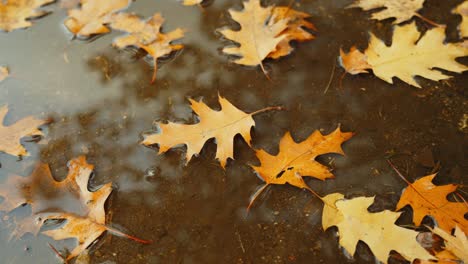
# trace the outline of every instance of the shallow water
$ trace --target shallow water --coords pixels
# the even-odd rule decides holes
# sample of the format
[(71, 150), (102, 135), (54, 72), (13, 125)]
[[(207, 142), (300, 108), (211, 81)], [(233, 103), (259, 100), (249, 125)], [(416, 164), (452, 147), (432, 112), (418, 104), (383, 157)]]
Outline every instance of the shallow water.
[[(8, 65), (13, 75), (0, 84), (0, 105), (9, 104), (10, 110), (6, 122), (11, 123), (25, 116), (52, 117), (55, 121), (46, 130), (47, 135), (39, 144), (25, 143), (32, 155), (21, 160), (0, 153), (0, 182), (10, 174), (28, 176), (38, 160), (49, 163), (55, 178), (60, 179), (66, 177), (68, 160), (84, 154), (96, 170), (91, 186), (113, 181), (114, 191), (107, 203), (108, 221), (110, 225), (133, 235), (154, 241), (153, 245), (141, 245), (120, 237), (105, 235), (91, 249), (91, 263), (299, 263), (375, 263), (374, 258), (365, 244), (359, 244), (353, 261), (339, 248), (335, 230), (321, 231), (321, 202), (305, 191), (289, 186), (271, 186), (257, 201), (247, 216), (246, 209), (250, 197), (262, 183), (247, 164), (259, 164), (253, 152), (239, 136), (235, 141), (235, 158), (224, 171), (214, 159), (216, 148), (213, 140), (208, 142), (200, 155), (184, 166), (184, 148), (178, 148), (158, 157), (156, 150), (140, 146), (141, 133), (151, 130), (154, 119), (191, 123), (196, 121), (186, 98), (202, 99), (216, 109), (218, 92), (247, 113), (269, 106), (284, 106), (288, 111), (274, 111), (255, 116), (256, 126), (253, 132), (253, 146), (276, 154), (279, 140), (289, 130), (296, 141), (301, 141), (318, 128), (328, 134), (340, 124), (344, 131), (352, 131), (357, 134), (343, 146), (347, 156), (325, 155), (318, 160), (331, 166), (336, 178), (324, 182), (308, 178), (307, 183), (322, 196), (338, 191), (350, 196), (377, 196), (374, 210), (393, 209), (405, 184), (389, 167), (386, 160), (390, 157), (409, 179), (413, 180), (432, 172), (430, 152), (440, 165), (437, 183), (453, 182), (467, 184), (467, 130), (458, 124), (466, 114), (468, 74), (458, 75), (453, 79), (438, 83), (421, 79), (422, 89), (416, 89), (398, 80), (392, 86), (372, 75), (345, 76), (340, 87), (340, 78), (343, 72), (335, 63), (339, 48), (349, 49), (354, 44), (365, 49), (370, 30), (390, 43), (391, 23), (368, 20), (370, 13), (355, 9), (343, 9), (352, 1), (336, 0), (303, 0), (294, 8), (313, 14), (311, 20), (318, 29), (316, 40), (299, 44), (291, 56), (264, 64), (273, 77), (270, 82), (259, 69), (242, 67), (232, 63), (219, 51), (226, 43), (215, 30), (224, 26), (235, 26), (226, 13), (229, 7), (241, 8), (241, 1), (216, 0), (204, 9), (183, 6), (175, 0), (137, 0), (128, 10), (147, 17), (158, 11), (166, 18), (165, 31), (181, 27), (187, 29), (183, 50), (161, 64), (156, 84), (150, 85), (152, 70), (141, 54), (130, 50), (118, 51), (111, 46), (112, 39), (122, 33), (116, 32), (88, 41), (72, 40), (62, 25), (67, 13), (56, 4), (45, 7), (53, 13), (37, 21), (29, 29), (0, 34), (0, 65)], [(0, 255), (3, 263), (60, 263), (47, 244), (62, 245), (42, 235), (9, 241), (10, 232), (4, 227), (0, 232)], [(456, 41), (456, 28), (461, 19), (449, 12), (460, 0), (427, 0), (422, 14), (447, 26), (448, 41)], [(410, 224), (408, 209), (400, 223)], [(417, 20), (422, 31), (429, 25)], [(265, 1), (285, 5), (290, 1)], [(333, 71), (331, 86), (324, 93)]]

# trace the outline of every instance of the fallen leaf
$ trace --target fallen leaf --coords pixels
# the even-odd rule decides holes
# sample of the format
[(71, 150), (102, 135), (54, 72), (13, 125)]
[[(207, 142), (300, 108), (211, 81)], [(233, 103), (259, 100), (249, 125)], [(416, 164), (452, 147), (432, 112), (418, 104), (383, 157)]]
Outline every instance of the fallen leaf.
[(182, 3), (183, 5), (188, 6), (199, 5), (205, 0), (183, 0)]
[(371, 67), (367, 62), (367, 56), (359, 51), (354, 45), (350, 50), (349, 53), (345, 53), (341, 48), (340, 50), (340, 54), (339, 61), (340, 59), (340, 64), (346, 71), (347, 72), (353, 75), (359, 74), (362, 73), (368, 73), (368, 69), (371, 69)]
[(161, 28), (164, 21), (163, 17), (158, 13), (154, 14), (151, 18), (146, 21), (141, 20), (138, 16), (131, 14), (121, 13), (113, 16), (111, 26), (114, 29), (130, 33), (125, 36), (117, 38), (113, 43), (113, 45), (121, 49), (129, 46), (134, 46), (144, 50), (153, 58), (154, 64), (154, 72), (152, 82), (154, 82), (156, 78), (157, 66), (157, 60), (175, 51), (182, 49), (184, 45), (178, 44), (171, 44), (172, 42), (181, 38), (184, 36), (184, 30), (179, 28), (173, 31), (166, 33), (161, 33)]
[(468, 263), (468, 240), (466, 234), (457, 226), (455, 229), (454, 237), (445, 231), (437, 227), (435, 227), (432, 231), (436, 234), (443, 238), (446, 242), (445, 241), (446, 246), (446, 250), (447, 250), (454, 254), (454, 255), (465, 263)]
[(70, 32), (79, 37), (89, 37), (93, 35), (108, 33), (110, 31), (106, 24), (110, 23), (112, 14), (126, 8), (131, 4), (131, 0), (101, 0), (97, 1), (81, 0), (81, 9), (73, 9), (68, 11), (68, 17), (64, 23)]
[(16, 29), (25, 28), (32, 26), (31, 19), (38, 18), (47, 14), (48, 12), (41, 10), (40, 7), (53, 2), (56, 0), (6, 0), (0, 1), (0, 29), (4, 31), (8, 32), (12, 31)]
[(289, 54), (294, 50), (288, 43), (293, 40), (302, 41), (310, 40), (314, 38), (312, 34), (303, 29), (306, 28), (315, 30), (315, 26), (306, 20), (310, 15), (290, 9), (289, 7), (262, 7), (259, 0), (249, 0), (244, 2), (244, 9), (241, 11), (229, 10), (232, 19), (239, 23), (241, 28), (238, 32), (227, 28), (218, 30), (224, 37), (239, 44), (239, 46), (224, 47), (223, 52), (227, 54), (241, 57), (233, 61), (235, 63), (248, 66), (261, 66), (262, 70), (267, 74), (263, 66), (262, 61), (268, 57), (275, 59)]
[(169, 124), (157, 123), (158, 132), (153, 134), (145, 135), (144, 139), (141, 144), (148, 146), (153, 145), (159, 145), (159, 154), (163, 153), (179, 145), (186, 145), (187, 148), (186, 155), (187, 164), (194, 155), (199, 154), (205, 143), (211, 138), (215, 138), (218, 146), (216, 156), (224, 169), (228, 159), (233, 159), (233, 150), (234, 138), (237, 134), (241, 135), (250, 147), (251, 137), (250, 132), (251, 128), (255, 126), (255, 122), (252, 116), (261, 112), (277, 109), (281, 109), (277, 107), (270, 107), (248, 114), (238, 109), (223, 97), (219, 96), (219, 102), (221, 106), (220, 111), (215, 111), (202, 102), (199, 102), (189, 99), (193, 112), (198, 115), (199, 122), (197, 124), (189, 125), (168, 122)]
[(28, 154), (27, 150), (23, 147), (21, 143), (21, 139), (26, 137), (43, 136), (43, 133), (37, 128), (49, 122), (46, 120), (37, 119), (33, 117), (27, 117), (18, 121), (12, 125), (6, 126), (3, 125), (8, 109), (7, 105), (2, 107), (0, 107), (0, 152), (4, 152), (11, 155), (18, 156), (27, 156)]
[(375, 213), (370, 213), (367, 208), (372, 205), (374, 201), (374, 197), (359, 197), (351, 199), (344, 199), (344, 195), (339, 193), (334, 193), (324, 197), (323, 200), (325, 204), (322, 217), (322, 224), (324, 231), (335, 225), (338, 229), (340, 245), (348, 252), (354, 256), (359, 240), (367, 244), (369, 248), (378, 260), (384, 263), (388, 262), (389, 255), (391, 251), (395, 251), (412, 263), (415, 259), (426, 260), (434, 259), (416, 240), (418, 232), (400, 227), (394, 224), (401, 214), (387, 210)]
[(455, 192), (458, 186), (453, 184), (438, 186), (434, 185), (432, 181), (436, 174), (423, 177), (411, 184), (404, 190), (396, 207), (396, 210), (400, 210), (407, 205), (411, 206), (413, 210), (413, 221), (416, 226), (419, 226), (425, 216), (432, 216), (435, 220), (440, 228), (449, 232), (458, 225), (464, 232), (468, 230), (468, 220), (465, 219), (464, 215), (468, 213), (468, 206), (463, 202), (451, 202), (447, 200), (447, 196), (451, 193)]
[(463, 38), (467, 38), (468, 36), (468, 1), (466, 0), (459, 5), (453, 10), (453, 13), (458, 14), (462, 16), (462, 20), (460, 25), (459, 26), (460, 37)]
[(421, 87), (413, 77), (419, 76), (436, 81), (452, 78), (434, 68), (460, 73), (466, 71), (468, 67), (459, 63), (454, 59), (468, 55), (468, 49), (462, 45), (450, 43), (444, 44), (445, 34), (445, 29), (439, 27), (428, 30), (422, 37), (414, 22), (413, 23), (401, 26), (396, 26), (394, 32), (392, 45), (388, 46), (381, 40), (372, 34), (368, 48), (364, 53), (352, 49), (350, 54), (347, 54), (340, 59), (347, 62), (343, 63), (343, 67), (351, 74), (363, 73), (367, 69), (371, 69), (376, 76), (389, 83), (393, 83), (392, 77), (396, 77), (409, 84), (419, 88)]
[(67, 220), (60, 227), (42, 232), (57, 240), (72, 238), (77, 239), (78, 244), (67, 257), (67, 261), (77, 256), (89, 246), (106, 231), (126, 237), (145, 244), (149, 241), (140, 240), (120, 232), (105, 225), (106, 221), (104, 204), (112, 191), (111, 183), (107, 183), (95, 191), (89, 191), (88, 185), (94, 166), (87, 163), (84, 155), (70, 161), (68, 165), (69, 173), (63, 181), (57, 182), (52, 176), (48, 165), (40, 163), (35, 169), (30, 177), (10, 176), (6, 182), (0, 185), (0, 196), (4, 198), (0, 206), (0, 211), (10, 211), (22, 205), (27, 204), (31, 206), (32, 215), (17, 222), (14, 235), (19, 238), (29, 232), (36, 235), (44, 224), (51, 220)]
[(273, 12), (272, 18), (278, 21), (285, 19), (288, 23), (286, 30), (281, 33), (281, 35), (287, 36), (279, 42), (275, 50), (268, 54), (268, 58), (277, 59), (281, 57), (289, 55), (294, 49), (290, 44), (291, 41), (305, 42), (306, 41), (312, 40), (316, 37), (309, 32), (305, 29), (317, 31), (316, 27), (311, 23), (306, 20), (312, 16), (306, 13), (294, 10), (289, 7), (274, 7), (272, 12)]
[(317, 130), (313, 133), (305, 140), (299, 143), (296, 143), (289, 132), (284, 135), (279, 144), (279, 152), (275, 157), (263, 150), (256, 150), (256, 155), (260, 162), (260, 166), (251, 166), (259, 177), (265, 182), (265, 185), (256, 192), (251, 198), (249, 209), (258, 196), (269, 184), (278, 184), (280, 185), (288, 183), (296, 187), (310, 190), (303, 178), (307, 176), (323, 180), (334, 177), (327, 166), (321, 164), (315, 160), (318, 156), (329, 153), (335, 153), (344, 155), (341, 145), (352, 137), (353, 133), (342, 133), (339, 127), (334, 132), (324, 136)]
[(435, 255), (436, 259), (437, 257), (437, 262), (424, 260), (415, 263), (418, 264), (432, 264), (436, 263), (441, 264), (459, 264), (459, 262), (455, 256), (448, 251), (446, 250), (442, 250), (444, 251), (437, 252)]
[(414, 16), (418, 16), (420, 15), (416, 12), (422, 8), (425, 0), (394, 0), (390, 1), (384, 0), (357, 0), (352, 4), (347, 7), (350, 8), (361, 8), (366, 11), (377, 9), (382, 9), (372, 14), (372, 19), (381, 20), (392, 18), (397, 18), (393, 23), (398, 24), (411, 19)]
[(9, 71), (7, 67), (4, 67), (0, 66), (0, 82), (1, 82), (6, 79), (9, 75)]

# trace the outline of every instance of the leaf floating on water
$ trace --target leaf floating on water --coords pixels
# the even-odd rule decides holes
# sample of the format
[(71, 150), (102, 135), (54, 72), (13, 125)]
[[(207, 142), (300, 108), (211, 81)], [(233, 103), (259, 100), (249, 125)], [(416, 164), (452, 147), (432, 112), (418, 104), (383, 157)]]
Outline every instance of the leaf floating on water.
[(0, 152), (4, 152), (11, 155), (18, 156), (27, 156), (28, 154), (27, 150), (23, 147), (21, 143), (21, 139), (28, 137), (43, 136), (43, 134), (38, 128), (43, 125), (48, 123), (49, 121), (45, 120), (37, 119), (33, 117), (27, 117), (20, 120), (13, 124), (8, 126), (4, 126), (3, 123), (7, 113), (8, 113), (8, 106), (0, 107)]
[(432, 230), (434, 233), (441, 237), (445, 240), (446, 247), (444, 247), (458, 258), (465, 263), (468, 263), (468, 239), (465, 233), (457, 226), (455, 229), (454, 236), (452, 236), (448, 233), (440, 228), (436, 228)]
[(342, 133), (339, 127), (334, 132), (324, 136), (317, 130), (313, 133), (305, 140), (299, 143), (296, 143), (289, 132), (284, 135), (279, 144), (279, 150), (278, 154), (274, 156), (263, 150), (256, 150), (256, 155), (260, 162), (260, 166), (251, 166), (259, 177), (265, 182), (265, 186), (260, 189), (252, 198), (249, 207), (250, 208), (255, 199), (264, 188), (271, 184), (290, 184), (296, 187), (310, 190), (309, 186), (305, 183), (303, 177), (313, 177), (322, 180), (334, 177), (327, 166), (325, 166), (316, 161), (317, 156), (329, 153), (334, 153), (344, 155), (341, 145), (352, 137), (354, 133)]
[(159, 132), (157, 133), (146, 135), (142, 143), (147, 146), (159, 144), (159, 153), (163, 153), (179, 145), (186, 145), (187, 148), (186, 155), (187, 164), (194, 155), (199, 154), (205, 143), (210, 139), (215, 138), (217, 145), (217, 150), (216, 157), (224, 169), (229, 158), (233, 159), (234, 138), (237, 134), (241, 135), (249, 146), (251, 145), (251, 137), (250, 132), (251, 128), (255, 126), (255, 122), (251, 116), (261, 112), (271, 110), (279, 110), (282, 108), (276, 107), (272, 107), (263, 109), (250, 114), (245, 113), (237, 108), (224, 98), (219, 96), (219, 102), (221, 106), (221, 111), (215, 111), (202, 102), (197, 102), (189, 98), (193, 112), (199, 116), (199, 123), (190, 125), (174, 123), (170, 122), (166, 124), (162, 123), (157, 124)]
[(463, 202), (450, 202), (447, 198), (448, 195), (456, 191), (458, 186), (453, 184), (438, 186), (434, 185), (432, 181), (436, 175), (435, 174), (423, 177), (410, 184), (403, 192), (397, 205), (395, 210), (399, 210), (409, 204), (413, 210), (413, 221), (416, 226), (421, 225), (422, 221), (425, 216), (432, 216), (436, 221), (438, 226), (445, 231), (450, 232), (457, 226), (466, 233), (468, 232), (468, 220), (463, 216), (468, 213), (468, 205)]
[(390, 18), (397, 18), (393, 23), (398, 24), (411, 19), (414, 16), (418, 16), (417, 10), (423, 9), (422, 8), (425, 0), (390, 0), (392, 1), (384, 0), (356, 0), (356, 2), (347, 7), (350, 8), (361, 8), (366, 11), (384, 8), (372, 14), (372, 19), (378, 20), (382, 20)]
[(372, 205), (374, 201), (374, 197), (359, 197), (351, 199), (344, 199), (344, 195), (339, 193), (335, 193), (323, 197), (325, 204), (322, 217), (322, 224), (324, 231), (333, 226), (338, 227), (339, 238), (339, 242), (342, 247), (353, 256), (359, 241), (365, 242), (378, 260), (384, 263), (388, 262), (390, 252), (394, 250), (412, 263), (415, 259), (426, 260), (436, 259), (428, 253), (416, 240), (418, 232), (400, 227), (394, 224), (401, 214), (387, 210), (375, 213), (370, 213), (367, 208)]
[(40, 7), (46, 5), (55, 1), (56, 0), (2, 0), (0, 3), (0, 30), (8, 32), (12, 31), (16, 29), (25, 28), (32, 26), (30, 19), (38, 18), (47, 14), (48, 12), (41, 10)]
[(7, 67), (4, 67), (0, 66), (0, 82), (1, 82), (6, 79), (9, 75), (9, 71)]
[(154, 72), (152, 82), (154, 82), (156, 78), (157, 66), (157, 60), (172, 53), (174, 51), (181, 50), (184, 46), (181, 44), (172, 44), (172, 42), (182, 38), (184, 35), (184, 30), (179, 28), (173, 31), (166, 33), (160, 32), (164, 21), (163, 17), (158, 13), (154, 14), (151, 18), (146, 21), (141, 20), (138, 16), (126, 13), (121, 13), (113, 16), (111, 26), (114, 29), (130, 33), (128, 35), (117, 38), (113, 43), (114, 46), (121, 49), (130, 46), (138, 47), (144, 50), (153, 58), (154, 64)]
[(293, 49), (288, 43), (293, 40), (304, 41), (314, 39), (313, 35), (303, 29), (306, 28), (315, 30), (314, 25), (306, 20), (310, 15), (290, 9), (289, 7), (262, 7), (259, 0), (249, 0), (244, 2), (244, 9), (241, 11), (229, 10), (232, 19), (239, 23), (242, 28), (238, 31), (234, 31), (230, 29), (222, 29), (218, 31), (226, 37), (226, 38), (239, 44), (241, 46), (224, 47), (223, 52), (228, 55), (240, 56), (233, 63), (249, 66), (261, 66), (266, 75), (266, 73), (262, 63), (265, 58), (272, 58), (276, 59), (291, 53)]
[(70, 32), (79, 37), (89, 37), (93, 35), (108, 33), (110, 31), (106, 24), (110, 23), (112, 15), (117, 12), (128, 7), (131, 3), (131, 0), (101, 0), (97, 1), (81, 0), (81, 5), (79, 9), (73, 9), (68, 11), (68, 17), (64, 23)]
[(459, 26), (459, 33), (461, 38), (467, 38), (468, 36), (468, 0), (466, 0), (459, 5), (453, 10), (453, 13), (458, 14), (462, 16), (462, 20), (460, 25)]
[[(106, 221), (104, 204), (112, 191), (111, 183), (107, 183), (95, 191), (89, 191), (88, 185), (94, 166), (87, 163), (85, 157), (81, 156), (70, 161), (68, 175), (61, 183), (54, 180), (47, 164), (39, 164), (30, 177), (10, 176), (6, 182), (0, 185), (0, 196), (5, 198), (0, 205), (0, 210), (8, 212), (24, 204), (29, 204), (32, 209), (32, 215), (16, 222), (15, 236), (19, 238), (28, 232), (37, 234), (42, 226), (50, 220), (67, 220), (59, 227), (42, 232), (56, 240), (75, 238), (79, 243), (66, 258), (68, 260), (72, 259), (81, 253), (106, 231), (129, 238), (141, 243), (149, 243), (149, 241), (140, 240), (106, 226)], [(74, 199), (77, 205), (73, 204), (74, 209), (70, 211), (62, 207), (70, 206), (70, 199)], [(57, 212), (57, 208), (64, 211)], [(65, 200), (69, 202), (64, 205)]]
[(384, 42), (372, 34), (367, 50), (363, 54), (353, 48), (349, 54), (342, 53), (341, 59), (343, 67), (351, 74), (356, 74), (366, 72), (366, 69), (371, 69), (376, 76), (389, 83), (393, 83), (392, 77), (396, 77), (407, 83), (416, 87), (421, 88), (414, 78), (419, 76), (436, 81), (452, 78), (434, 68), (437, 68), (453, 72), (460, 73), (467, 70), (468, 68), (462, 64), (458, 63), (455, 59), (461, 57), (468, 56), (468, 49), (458, 44), (450, 43), (444, 44), (445, 34), (445, 29), (440, 27), (428, 30), (422, 37), (414, 22), (403, 26), (396, 26), (393, 35), (393, 40), (391, 46), (387, 46)]

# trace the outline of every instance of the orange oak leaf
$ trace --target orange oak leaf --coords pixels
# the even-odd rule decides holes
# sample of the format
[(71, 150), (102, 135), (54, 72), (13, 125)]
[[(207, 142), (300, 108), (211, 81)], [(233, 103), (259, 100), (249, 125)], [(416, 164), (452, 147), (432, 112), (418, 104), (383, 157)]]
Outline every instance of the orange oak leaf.
[(80, 9), (73, 9), (68, 11), (68, 17), (64, 23), (70, 32), (79, 37), (89, 37), (93, 35), (108, 33), (110, 31), (106, 24), (110, 23), (112, 14), (126, 8), (131, 4), (131, 0), (100, 0), (98, 1), (80, 0), (81, 5)]
[(156, 80), (157, 64), (157, 60), (172, 53), (174, 51), (181, 50), (184, 46), (181, 44), (172, 44), (172, 42), (182, 38), (184, 35), (184, 30), (179, 28), (173, 31), (166, 33), (160, 32), (165, 19), (158, 13), (154, 14), (151, 18), (146, 21), (141, 20), (138, 16), (132, 14), (120, 13), (113, 16), (111, 26), (113, 29), (128, 32), (128, 35), (116, 39), (113, 43), (114, 46), (121, 49), (126, 47), (133, 46), (144, 50), (153, 58), (154, 66), (154, 71), (152, 79), (152, 83)]
[(47, 14), (48, 12), (39, 9), (40, 7), (53, 2), (56, 0), (4, 0), (0, 2), (0, 30), (8, 32), (12, 31), (16, 29), (25, 28), (32, 26), (30, 19), (38, 18)]
[(47, 224), (49, 220), (67, 220), (64, 224), (57, 228), (48, 230), (43, 233), (57, 240), (68, 238), (76, 238), (78, 244), (67, 257), (68, 261), (82, 252), (106, 231), (129, 238), (142, 243), (148, 243), (106, 226), (106, 221), (104, 204), (112, 191), (111, 183), (107, 183), (95, 191), (89, 191), (88, 185), (94, 166), (87, 163), (84, 155), (69, 161), (69, 170), (68, 177), (58, 183), (52, 176), (48, 165), (42, 163), (37, 166), (30, 177), (10, 176), (6, 182), (0, 185), (0, 196), (4, 198), (0, 206), (0, 211), (10, 211), (24, 204), (30, 204), (32, 212), (31, 216), (16, 221), (16, 229), (13, 236), (20, 237), (28, 232), (36, 235), (44, 224)]
[(26, 137), (43, 136), (43, 133), (37, 128), (49, 122), (48, 120), (43, 120), (32, 117), (27, 117), (18, 121), (12, 125), (6, 126), (3, 125), (4, 120), (8, 112), (8, 106), (4, 106), (0, 108), (0, 152), (4, 152), (11, 155), (18, 156), (26, 156), (29, 154), (26, 150), (21, 144), (21, 139)]
[(313, 133), (305, 140), (299, 143), (296, 143), (289, 132), (284, 135), (280, 142), (278, 154), (274, 156), (263, 150), (257, 150), (256, 155), (262, 165), (252, 167), (257, 174), (266, 184), (253, 195), (249, 205), (249, 209), (256, 198), (268, 185), (275, 184), (281, 185), (288, 183), (299, 188), (311, 190), (302, 177), (310, 176), (322, 180), (335, 177), (328, 168), (315, 160), (318, 156), (329, 153), (335, 153), (344, 155), (341, 145), (352, 137), (354, 134), (349, 132), (343, 133), (338, 126), (336, 130), (328, 135), (323, 135), (317, 130)]
[(279, 42), (275, 50), (269, 54), (268, 53), (268, 58), (277, 59), (281, 57), (289, 55), (294, 49), (290, 44), (291, 41), (305, 42), (306, 41), (312, 40), (316, 37), (305, 29), (317, 31), (315, 25), (306, 20), (312, 16), (304, 12), (294, 10), (289, 7), (274, 7), (272, 13), (273, 13), (272, 18), (273, 17), (278, 21), (284, 19), (288, 21), (287, 28), (280, 34), (286, 36), (283, 40)]
[(348, 53), (345, 53), (341, 48), (340, 51), (340, 56), (339, 58), (341, 66), (349, 73), (353, 75), (359, 74), (362, 73), (368, 73), (368, 70), (372, 68), (371, 67), (367, 62), (367, 56), (361, 52), (354, 46), (353, 46)]
[(448, 195), (456, 191), (458, 186), (454, 184), (451, 184), (439, 186), (434, 185), (432, 181), (437, 174), (433, 174), (420, 178), (413, 183), (407, 182), (410, 185), (404, 190), (396, 207), (397, 211), (408, 205), (413, 209), (413, 221), (416, 226), (419, 226), (425, 216), (432, 216), (440, 228), (450, 233), (457, 225), (463, 232), (468, 233), (468, 220), (463, 216), (468, 213), (468, 205), (463, 202), (450, 202), (447, 198)]
[(194, 112), (199, 118), (199, 123), (190, 125), (174, 123), (157, 123), (158, 131), (157, 133), (146, 135), (142, 143), (147, 146), (159, 144), (159, 153), (163, 153), (179, 145), (186, 145), (187, 148), (186, 159), (187, 164), (193, 156), (200, 153), (206, 141), (212, 138), (216, 138), (217, 148), (216, 157), (224, 169), (229, 158), (233, 159), (233, 148), (234, 138), (237, 134), (241, 135), (250, 147), (251, 137), (250, 132), (251, 128), (255, 126), (255, 122), (251, 116), (269, 110), (279, 110), (282, 108), (276, 107), (270, 107), (248, 114), (238, 109), (223, 97), (219, 96), (219, 102), (222, 108), (218, 111), (209, 108), (205, 103), (190, 99), (191, 107)]

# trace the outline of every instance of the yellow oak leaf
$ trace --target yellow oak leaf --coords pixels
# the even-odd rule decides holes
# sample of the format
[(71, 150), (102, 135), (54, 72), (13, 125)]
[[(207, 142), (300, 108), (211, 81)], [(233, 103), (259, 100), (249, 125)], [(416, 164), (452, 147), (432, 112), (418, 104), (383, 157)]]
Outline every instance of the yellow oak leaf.
[(458, 186), (453, 184), (438, 186), (434, 185), (432, 181), (436, 175), (435, 174), (423, 177), (410, 184), (403, 192), (397, 205), (395, 210), (399, 210), (409, 204), (413, 210), (413, 221), (416, 226), (419, 226), (425, 216), (432, 216), (435, 220), (440, 228), (450, 233), (457, 225), (465, 232), (468, 232), (468, 220), (463, 216), (468, 213), (468, 206), (463, 202), (451, 202), (446, 199), (448, 195), (456, 191)]
[(393, 23), (398, 24), (411, 19), (414, 16), (418, 16), (420, 15), (416, 12), (422, 8), (425, 0), (393, 0), (389, 1), (385, 0), (357, 0), (347, 8), (354, 8), (356, 7), (361, 8), (366, 11), (377, 9), (382, 9), (372, 14), (372, 19), (381, 20), (392, 18), (397, 18)]
[(445, 248), (449, 251), (454, 255), (465, 263), (468, 263), (468, 239), (465, 233), (457, 226), (455, 228), (454, 237), (445, 231), (437, 227), (435, 227), (432, 231), (436, 234), (441, 237), (445, 240)]
[(459, 33), (461, 38), (467, 38), (468, 36), (468, 0), (466, 0), (463, 2), (455, 8), (452, 12), (456, 14), (458, 14), (462, 16), (462, 20), (460, 25), (459, 26)]
[(349, 73), (354, 74), (362, 73), (366, 69), (371, 69), (376, 76), (389, 83), (393, 83), (393, 77), (396, 77), (407, 83), (416, 87), (421, 88), (414, 78), (415, 76), (419, 76), (436, 81), (452, 78), (451, 77), (435, 69), (436, 68), (458, 73), (465, 72), (468, 68), (462, 64), (458, 63), (455, 59), (459, 57), (468, 56), (468, 49), (462, 45), (451, 43), (444, 44), (445, 35), (444, 28), (439, 27), (428, 30), (422, 37), (414, 22), (403, 26), (396, 26), (393, 35), (393, 40), (391, 46), (387, 46), (384, 42), (372, 34), (367, 50), (363, 53), (355, 50), (351, 53), (341, 57), (342, 62), (348, 61), (348, 64), (343, 63), (343, 66)]
[(251, 166), (255, 172), (266, 184), (256, 192), (252, 197), (248, 208), (250, 208), (256, 198), (268, 185), (275, 184), (281, 185), (288, 183), (296, 187), (311, 190), (304, 181), (303, 177), (313, 177), (322, 180), (334, 177), (327, 166), (321, 164), (315, 160), (318, 156), (329, 153), (335, 153), (344, 155), (341, 145), (352, 137), (353, 133), (342, 133), (339, 127), (336, 130), (328, 135), (323, 135), (317, 130), (313, 133), (305, 140), (299, 143), (296, 143), (289, 132), (284, 135), (279, 144), (279, 150), (278, 154), (274, 156), (263, 150), (256, 150), (256, 155), (260, 162), (260, 166)]
[(158, 13), (154, 14), (151, 18), (146, 21), (141, 20), (138, 16), (132, 14), (120, 13), (113, 16), (111, 26), (114, 29), (130, 33), (128, 35), (117, 38), (113, 43), (114, 46), (121, 49), (129, 46), (133, 46), (144, 50), (153, 58), (154, 66), (154, 73), (151, 81), (154, 82), (156, 78), (157, 66), (157, 60), (172, 53), (183, 48), (183, 44), (172, 44), (172, 42), (182, 38), (184, 35), (184, 30), (179, 28), (173, 31), (166, 33), (160, 32), (165, 19)]
[(131, 0), (101, 0), (97, 1), (81, 0), (81, 4), (80, 9), (73, 9), (68, 11), (68, 17), (64, 23), (70, 32), (79, 37), (89, 37), (93, 35), (108, 33), (111, 30), (105, 25), (111, 22), (112, 14), (126, 8), (131, 4)]
[(0, 2), (0, 30), (9, 32), (16, 29), (25, 28), (32, 26), (30, 19), (38, 18), (47, 14), (48, 12), (41, 10), (40, 11), (40, 7), (46, 5), (55, 1), (56, 0), (4, 0)]
[(255, 126), (255, 122), (251, 116), (268, 110), (281, 109), (277, 107), (267, 108), (248, 114), (238, 109), (223, 97), (219, 96), (219, 102), (221, 106), (220, 111), (213, 110), (204, 103), (189, 99), (193, 112), (199, 116), (199, 123), (190, 125), (174, 123), (157, 123), (158, 131), (157, 133), (146, 135), (141, 144), (148, 146), (153, 145), (159, 145), (159, 154), (163, 153), (179, 145), (186, 145), (187, 148), (186, 155), (187, 164), (194, 155), (199, 154), (205, 143), (212, 138), (216, 138), (217, 150), (216, 157), (224, 169), (229, 158), (233, 159), (233, 150), (234, 138), (237, 134), (241, 135), (250, 147), (251, 141), (251, 137), (250, 132), (251, 128)]
[(339, 193), (334, 193), (324, 197), (323, 200), (325, 204), (322, 217), (322, 224), (324, 231), (335, 225), (338, 229), (340, 245), (348, 252), (354, 256), (359, 240), (367, 244), (372, 252), (380, 262), (387, 263), (391, 251), (395, 251), (412, 263), (415, 259), (426, 260), (435, 259), (417, 241), (418, 232), (395, 225), (395, 223), (401, 214), (387, 210), (375, 213), (369, 213), (368, 208), (374, 203), (374, 197), (359, 197), (351, 199), (344, 199), (344, 195)]
[(188, 6), (199, 5), (205, 0), (183, 0), (182, 3), (183, 5)]
[(43, 136), (43, 134), (38, 128), (43, 125), (48, 123), (50, 121), (46, 120), (37, 119), (33, 117), (27, 117), (18, 121), (12, 125), (6, 126), (3, 125), (4, 120), (8, 111), (8, 106), (4, 106), (0, 108), (0, 152), (4, 152), (11, 155), (18, 156), (27, 156), (28, 153), (21, 143), (21, 139), (26, 137)]

